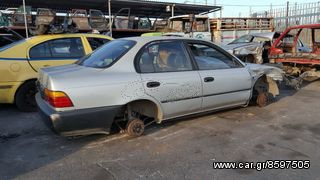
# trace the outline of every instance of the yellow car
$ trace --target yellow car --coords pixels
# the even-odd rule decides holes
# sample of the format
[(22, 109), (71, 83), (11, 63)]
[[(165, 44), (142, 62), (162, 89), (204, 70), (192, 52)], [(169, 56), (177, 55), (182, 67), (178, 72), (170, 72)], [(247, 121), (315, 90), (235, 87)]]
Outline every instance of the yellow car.
[(36, 36), (18, 41), (0, 48), (0, 103), (6, 103), (15, 104), (21, 111), (32, 111), (36, 110), (36, 105), (34, 97), (36, 91), (36, 87), (35, 83), (37, 78), (37, 73), (40, 68), (51, 66), (55, 66), (73, 63), (80, 58), (92, 52), (92, 51), (108, 41), (112, 40), (112, 38), (107, 36), (96, 34), (61, 34), (57, 35), (46, 35)]

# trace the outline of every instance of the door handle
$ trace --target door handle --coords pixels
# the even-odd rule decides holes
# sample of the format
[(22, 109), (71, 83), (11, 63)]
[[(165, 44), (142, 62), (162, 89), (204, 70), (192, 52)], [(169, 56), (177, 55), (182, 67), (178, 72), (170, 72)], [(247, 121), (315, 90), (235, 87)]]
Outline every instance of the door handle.
[(214, 80), (214, 78), (212, 77), (205, 77), (204, 80), (204, 82), (213, 82)]
[(147, 85), (148, 88), (152, 88), (160, 86), (160, 82), (159, 82), (153, 81), (155, 82), (148, 82)]
[(51, 65), (43, 65), (43, 67), (49, 67)]

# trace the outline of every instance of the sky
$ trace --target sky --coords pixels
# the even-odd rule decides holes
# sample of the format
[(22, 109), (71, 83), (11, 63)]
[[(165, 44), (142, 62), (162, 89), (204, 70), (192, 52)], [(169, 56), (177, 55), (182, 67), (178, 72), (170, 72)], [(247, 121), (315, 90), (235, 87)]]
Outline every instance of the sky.
[[(217, 5), (222, 5), (223, 7), (222, 13), (223, 17), (239, 17), (239, 15), (244, 16), (248, 16), (250, 11), (250, 5), (251, 7), (251, 12), (255, 12), (259, 11), (259, 12), (267, 10), (270, 10), (270, 6), (272, 3), (273, 9), (280, 8), (285, 8), (288, 0), (212, 0), (207, 0), (209, 5), (213, 5), (215, 1)], [(195, 3), (203, 4), (207, 1), (206, 0), (163, 0), (161, 1), (173, 2), (186, 3), (184, 2), (192, 3), (197, 2)], [(319, 0), (297, 0), (291, 1), (289, 0), (289, 4), (293, 5), (296, 3), (300, 4), (301, 3), (306, 3), (319, 2)], [(220, 13), (218, 13), (217, 16), (219, 15), (220, 17)]]

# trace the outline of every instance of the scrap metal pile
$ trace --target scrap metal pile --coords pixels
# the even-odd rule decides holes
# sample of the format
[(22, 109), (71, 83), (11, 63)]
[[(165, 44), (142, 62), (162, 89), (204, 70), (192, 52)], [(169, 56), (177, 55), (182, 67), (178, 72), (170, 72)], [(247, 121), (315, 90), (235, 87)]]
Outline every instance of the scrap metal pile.
[[(28, 27), (28, 30), (31, 35), (52, 34), (65, 33), (73, 33), (81, 31), (89, 31), (96, 30), (100, 32), (105, 32), (109, 30), (108, 21), (100, 10), (90, 9), (88, 13), (87, 10), (81, 9), (73, 9), (66, 13), (57, 13), (51, 9), (45, 8), (38, 8), (34, 16), (32, 12), (30, 6), (26, 6), (26, 23)], [(18, 8), (13, 8), (5, 10), (1, 12), (0, 21), (0, 26), (4, 26), (8, 27), (12, 29), (22, 29), (25, 27), (24, 14), (24, 10), (22, 6)]]

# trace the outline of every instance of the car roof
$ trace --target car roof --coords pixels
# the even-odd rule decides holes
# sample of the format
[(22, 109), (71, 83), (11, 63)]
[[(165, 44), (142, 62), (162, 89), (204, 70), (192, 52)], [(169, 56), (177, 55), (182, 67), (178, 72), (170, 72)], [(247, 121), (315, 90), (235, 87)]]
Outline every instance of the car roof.
[(60, 38), (77, 37), (83, 37), (81, 36), (90, 37), (98, 37), (112, 39), (111, 37), (104, 35), (98, 34), (82, 33), (73, 33), (71, 34), (51, 34), (43, 35), (33, 36), (29, 38), (26, 39), (26, 41), (31, 42), (35, 41), (34, 42), (45, 39), (51, 39)]
[(137, 42), (146, 43), (153, 41), (166, 40), (191, 40), (206, 41), (204, 40), (192, 38), (181, 37), (169, 36), (137, 36), (139, 37), (135, 37), (119, 38), (121, 39), (132, 40)]
[(61, 34), (43, 35), (33, 36), (29, 38), (22, 39), (18, 41), (12, 43), (2, 47), (2, 51), (4, 51), (8, 49), (10, 49), (16, 46), (21, 46), (25, 48), (31, 46), (35, 44), (42, 43), (40, 42), (51, 40), (63, 38), (78, 37), (88, 37), (105, 38), (111, 40), (112, 40), (112, 38), (108, 36), (99, 34), (92, 34), (86, 33), (88, 34), (82, 33), (75, 33), (71, 34)]

